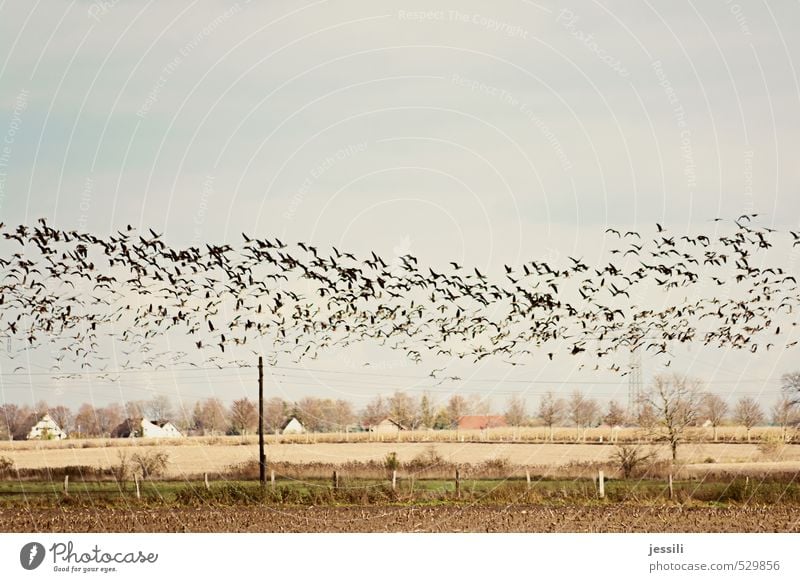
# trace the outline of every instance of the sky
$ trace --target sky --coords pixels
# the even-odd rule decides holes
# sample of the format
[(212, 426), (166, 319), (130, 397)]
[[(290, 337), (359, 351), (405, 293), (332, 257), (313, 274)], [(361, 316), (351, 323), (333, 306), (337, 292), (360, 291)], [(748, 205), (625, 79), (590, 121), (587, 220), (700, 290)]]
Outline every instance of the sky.
[[(430, 265), (453, 260), (498, 273), (503, 264), (578, 256), (600, 262), (608, 248), (607, 227), (647, 229), (659, 222), (678, 234), (708, 232), (713, 218), (758, 212), (764, 225), (786, 230), (800, 226), (800, 166), (796, 161), (800, 122), (800, 85), (796, 68), (800, 47), (794, 28), (800, 14), (798, 2), (531, 2), (526, 0), (401, 2), (369, 1), (225, 1), (43, 0), (0, 2), (0, 222), (29, 224), (41, 217), (58, 226), (108, 234), (128, 224), (161, 232), (173, 246), (241, 241), (241, 232), (393, 256), (411, 253)], [(582, 389), (600, 399), (627, 400), (628, 377), (579, 369), (578, 359), (566, 357), (511, 369), (499, 361), (447, 364), (463, 381), (434, 386), (427, 367), (413, 365), (403, 354), (360, 345), (270, 372), (272, 393), (293, 401), (307, 395), (350, 399), (357, 404), (394, 390), (429, 391), (443, 399), (455, 390), (482, 393), (500, 410), (511, 393), (524, 395), (532, 409), (542, 391)], [(16, 402), (103, 403), (165, 393), (184, 403), (215, 394), (227, 401), (254, 393), (253, 369), (131, 374), (111, 385), (92, 377), (54, 381), (41, 360), (16, 373), (17, 363), (1, 362), (3, 399)], [(753, 355), (736, 351), (676, 345), (672, 369), (702, 378), (709, 388), (733, 400), (747, 393), (767, 406), (777, 398), (780, 374), (797, 369), (797, 349)], [(645, 383), (662, 369), (645, 355), (642, 362)], [(787, 271), (798, 272), (796, 253), (781, 258)]]

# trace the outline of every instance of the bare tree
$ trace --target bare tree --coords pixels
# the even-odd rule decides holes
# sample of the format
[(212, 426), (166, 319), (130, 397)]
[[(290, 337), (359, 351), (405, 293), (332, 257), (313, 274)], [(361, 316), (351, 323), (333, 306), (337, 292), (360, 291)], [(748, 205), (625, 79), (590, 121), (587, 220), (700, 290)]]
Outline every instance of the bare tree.
[(538, 416), (548, 428), (549, 436), (549, 440), (553, 441), (553, 427), (563, 420), (565, 412), (565, 404), (562, 398), (556, 398), (553, 392), (548, 392), (541, 398), (538, 409)]
[(192, 422), (194, 429), (205, 435), (224, 434), (228, 426), (228, 416), (226, 408), (219, 398), (209, 398), (202, 401), (198, 401), (195, 405), (192, 416)]
[(677, 451), (679, 443), (683, 441), (686, 430), (696, 422), (699, 406), (701, 384), (699, 380), (678, 374), (660, 375), (654, 378), (652, 388), (643, 395), (643, 405), (652, 407), (656, 423), (651, 430), (655, 436), (668, 442), (671, 450), (673, 463), (677, 460)]
[(289, 416), (289, 407), (288, 403), (279, 397), (272, 397), (264, 402), (264, 412), (263, 410), (265, 431), (269, 433), (274, 433), (282, 428)]
[(585, 440), (586, 429), (595, 422), (599, 414), (599, 407), (595, 401), (586, 397), (579, 391), (574, 391), (570, 397), (567, 405), (569, 417), (573, 424), (577, 427), (582, 440)]
[(782, 440), (787, 441), (787, 428), (794, 427), (800, 424), (800, 411), (798, 405), (793, 402), (791, 398), (787, 396), (783, 396), (776, 402), (771, 411), (773, 423), (781, 427), (782, 431)]
[(387, 402), (380, 396), (378, 396), (368, 403), (361, 414), (361, 422), (365, 425), (373, 425), (380, 422), (389, 416), (389, 410)]
[(83, 403), (79, 408), (75, 416), (74, 422), (77, 433), (83, 437), (95, 437), (101, 434), (95, 409), (90, 403)]
[(764, 415), (762, 410), (758, 403), (751, 397), (745, 396), (738, 401), (734, 410), (734, 420), (740, 425), (745, 427), (747, 441), (750, 442), (750, 433), (752, 428), (764, 421)]
[(143, 407), (144, 416), (152, 420), (174, 420), (174, 415), (172, 403), (167, 395), (156, 395), (151, 399), (144, 402)]
[(50, 408), (48, 413), (53, 420), (67, 435), (73, 431), (73, 424), (74, 416), (71, 410), (67, 406), (59, 405)]
[(388, 401), (389, 413), (390, 417), (401, 424), (406, 427), (413, 428), (419, 424), (419, 412), (418, 403), (410, 396), (406, 393), (401, 391), (395, 391)]
[(527, 417), (527, 413), (525, 401), (520, 395), (514, 394), (509, 399), (505, 414), (505, 420), (507, 424), (513, 427), (523, 426), (525, 424)]
[(27, 418), (30, 414), (30, 410), (25, 407), (20, 407), (15, 404), (6, 403), (0, 406), (0, 438), (9, 440), (13, 440), (14, 436), (20, 429)]
[(625, 425), (627, 421), (627, 414), (624, 407), (619, 404), (616, 400), (613, 400), (608, 403), (607, 411), (602, 420), (608, 425), (612, 427)]
[(717, 429), (722, 422), (728, 411), (728, 404), (718, 395), (710, 393), (704, 393), (701, 398), (700, 409), (699, 413), (700, 419), (704, 419), (711, 424), (713, 433), (713, 440), (716, 442), (718, 438)]
[(332, 412), (332, 419), (334, 424), (334, 428), (339, 431), (344, 431), (349, 425), (353, 423), (356, 417), (350, 402), (339, 399), (334, 402), (334, 406)]
[(457, 426), (460, 418), (470, 413), (468, 402), (464, 397), (458, 394), (454, 394), (449, 398), (446, 408), (447, 415), (449, 419), (451, 427)]
[(781, 380), (782, 388), (789, 397), (791, 402), (795, 404), (800, 404), (800, 371), (783, 374)]
[(98, 433), (102, 436), (109, 436), (114, 429), (122, 423), (124, 419), (123, 414), (123, 409), (121, 405), (116, 403), (112, 403), (104, 407), (94, 409), (95, 416), (95, 420)]
[(235, 434), (243, 435), (251, 433), (256, 431), (258, 424), (258, 406), (247, 398), (243, 398), (234, 401), (231, 405), (229, 415), (231, 427)]

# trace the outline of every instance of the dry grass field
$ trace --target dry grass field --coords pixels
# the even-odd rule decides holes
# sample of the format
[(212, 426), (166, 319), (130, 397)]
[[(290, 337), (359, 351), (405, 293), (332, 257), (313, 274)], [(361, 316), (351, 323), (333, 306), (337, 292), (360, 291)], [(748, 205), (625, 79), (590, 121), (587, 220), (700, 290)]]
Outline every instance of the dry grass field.
[[(548, 466), (554, 470), (567, 465), (609, 463), (616, 449), (609, 434), (603, 434), (603, 429), (588, 431), (586, 441), (576, 441), (576, 429), (555, 430), (556, 442), (549, 442), (546, 429), (501, 429), (466, 432), (448, 431), (401, 433), (397, 436), (358, 434), (318, 434), (287, 437), (270, 435), (267, 440), (268, 462), (301, 464), (306, 463), (343, 464), (349, 462), (383, 461), (390, 453), (396, 453), (398, 461), (407, 462), (433, 451), (446, 462), (458, 464), (476, 464), (500, 459), (518, 467), (538, 467), (538, 474), (547, 474)], [(18, 469), (54, 468), (72, 466), (108, 468), (119, 464), (121, 455), (129, 455), (141, 450), (166, 453), (169, 460), (164, 477), (181, 479), (208, 473), (212, 475), (225, 472), (230, 467), (257, 459), (257, 438), (250, 437), (195, 437), (176, 440), (130, 439), (97, 439), (35, 442), (0, 442), (0, 456), (11, 460)], [(776, 444), (780, 429), (767, 428), (753, 431), (751, 443), (744, 442), (736, 429), (720, 430), (719, 442), (707, 442), (710, 435), (699, 429), (689, 436), (692, 440), (679, 447), (679, 462), (685, 474), (695, 474), (713, 470), (719, 472), (800, 472), (800, 444)], [(641, 435), (637, 429), (621, 429), (614, 436), (614, 442), (635, 442)], [(660, 459), (668, 459), (668, 450), (664, 445), (643, 444), (646, 449), (653, 448)], [(768, 439), (772, 446), (758, 443), (756, 439)]]

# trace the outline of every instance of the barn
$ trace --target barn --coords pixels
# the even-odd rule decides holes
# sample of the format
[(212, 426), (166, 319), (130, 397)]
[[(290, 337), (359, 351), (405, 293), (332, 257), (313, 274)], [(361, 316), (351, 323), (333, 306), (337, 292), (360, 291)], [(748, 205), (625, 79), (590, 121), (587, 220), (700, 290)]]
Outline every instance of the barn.
[(303, 434), (307, 432), (305, 428), (299, 420), (295, 417), (291, 417), (284, 425), (282, 428), (282, 434)]
[(368, 427), (369, 432), (381, 434), (395, 434), (401, 431), (407, 430), (407, 428), (393, 419), (389, 418), (385, 418), (379, 422)]
[(62, 429), (52, 418), (49, 414), (31, 414), (13, 436), (14, 440), (62, 440), (68, 437)]
[(126, 419), (112, 431), (111, 438), (179, 438), (183, 436), (181, 432), (169, 421), (161, 419), (152, 421), (142, 417)]

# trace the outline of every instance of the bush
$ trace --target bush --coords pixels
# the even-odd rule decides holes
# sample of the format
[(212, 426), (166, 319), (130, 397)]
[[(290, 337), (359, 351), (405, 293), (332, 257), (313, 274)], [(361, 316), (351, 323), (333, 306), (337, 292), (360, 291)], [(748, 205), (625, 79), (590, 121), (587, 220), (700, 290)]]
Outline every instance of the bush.
[(639, 445), (625, 445), (617, 445), (612, 457), (616, 462), (619, 468), (622, 472), (624, 478), (630, 478), (638, 468), (645, 463), (650, 461), (656, 454), (652, 451), (645, 453)]
[(133, 454), (131, 458), (131, 462), (141, 475), (145, 479), (159, 476), (163, 474), (169, 461), (169, 455), (163, 452), (150, 451), (146, 452)]
[(4, 456), (0, 456), (0, 474), (9, 473), (13, 472), (14, 466), (14, 462), (9, 458)]

